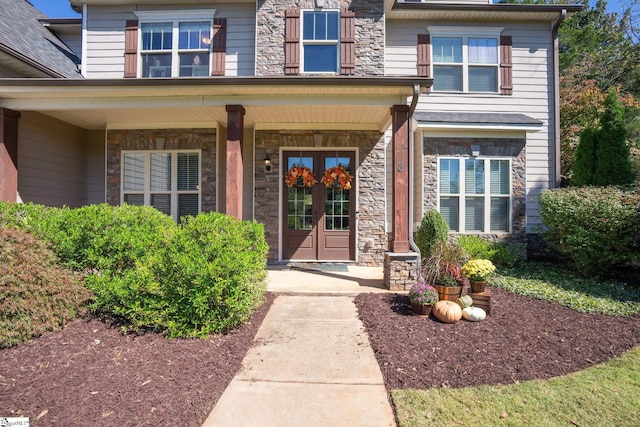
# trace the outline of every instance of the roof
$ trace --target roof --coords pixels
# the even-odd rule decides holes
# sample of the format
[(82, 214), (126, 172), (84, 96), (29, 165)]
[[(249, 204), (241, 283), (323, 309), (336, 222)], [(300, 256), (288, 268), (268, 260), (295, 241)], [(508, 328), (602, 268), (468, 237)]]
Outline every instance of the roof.
[(16, 61), (28, 65), (51, 77), (82, 78), (78, 68), (80, 61), (69, 48), (44, 26), (41, 20), (47, 20), (46, 16), (26, 0), (2, 0), (2, 8), (0, 8), (0, 52), (7, 61)]
[(420, 128), (443, 129), (476, 129), (499, 130), (517, 130), (534, 131), (539, 130), (543, 127), (543, 122), (523, 114), (503, 113), (477, 113), (455, 112), (414, 112), (414, 118), (418, 123)]

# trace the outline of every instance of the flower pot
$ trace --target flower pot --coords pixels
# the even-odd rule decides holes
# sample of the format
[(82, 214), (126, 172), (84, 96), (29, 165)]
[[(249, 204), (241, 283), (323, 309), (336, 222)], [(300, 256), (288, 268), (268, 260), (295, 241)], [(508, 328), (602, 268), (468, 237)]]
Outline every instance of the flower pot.
[(429, 304), (423, 305), (417, 303), (411, 302), (412, 314), (418, 316), (424, 317), (428, 317), (430, 314), (432, 309), (432, 305)]
[(456, 301), (460, 297), (462, 290), (462, 286), (448, 287), (449, 286), (434, 285), (435, 288), (439, 295), (439, 300), (443, 300)]
[(470, 281), (471, 291), (473, 293), (481, 293), (485, 291), (486, 283), (486, 281)]

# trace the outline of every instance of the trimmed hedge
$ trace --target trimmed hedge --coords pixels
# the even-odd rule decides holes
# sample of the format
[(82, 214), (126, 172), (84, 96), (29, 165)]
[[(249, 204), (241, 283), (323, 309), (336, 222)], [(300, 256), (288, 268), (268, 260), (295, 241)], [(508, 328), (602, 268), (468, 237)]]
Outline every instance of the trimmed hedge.
[(606, 275), (614, 269), (632, 262), (640, 262), (640, 194), (629, 192), (613, 187), (583, 187), (579, 188), (565, 188), (544, 191), (540, 196), (540, 214), (544, 225), (543, 236), (549, 245), (573, 261), (578, 271), (585, 275)]
[(194, 217), (185, 217), (179, 226), (168, 216), (150, 207), (95, 205), (74, 209), (43, 208), (36, 205), (0, 204), (0, 223), (15, 225), (32, 230), (49, 243), (65, 265), (87, 274), (84, 284), (96, 295), (92, 307), (96, 314), (118, 321), (125, 330), (137, 332), (162, 331), (171, 337), (204, 337), (211, 333), (228, 331), (247, 320), (254, 309), (262, 303), (266, 286), (266, 257), (268, 249), (262, 224), (241, 221), (219, 213), (202, 213)]
[(424, 259), (430, 256), (433, 249), (438, 243), (445, 243), (448, 239), (449, 228), (446, 222), (446, 220), (438, 210), (435, 209), (431, 209), (424, 214), (420, 225), (416, 231), (415, 241)]

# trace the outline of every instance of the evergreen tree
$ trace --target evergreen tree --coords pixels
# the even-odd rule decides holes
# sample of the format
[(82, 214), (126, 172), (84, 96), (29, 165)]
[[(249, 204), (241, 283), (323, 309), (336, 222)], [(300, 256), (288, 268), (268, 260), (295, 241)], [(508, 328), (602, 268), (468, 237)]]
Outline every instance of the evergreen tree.
[(596, 160), (593, 184), (601, 186), (614, 185), (624, 185), (633, 183), (634, 179), (629, 158), (629, 149), (626, 142), (627, 134), (624, 109), (619, 100), (616, 91), (611, 88), (605, 101), (605, 110), (600, 120), (601, 128), (597, 135), (596, 144)]
[(595, 168), (596, 164), (596, 143), (598, 136), (598, 130), (592, 127), (586, 127), (580, 135), (580, 141), (576, 151), (575, 160), (573, 164), (573, 172), (571, 180), (571, 184), (574, 186), (585, 186), (592, 185), (594, 181)]

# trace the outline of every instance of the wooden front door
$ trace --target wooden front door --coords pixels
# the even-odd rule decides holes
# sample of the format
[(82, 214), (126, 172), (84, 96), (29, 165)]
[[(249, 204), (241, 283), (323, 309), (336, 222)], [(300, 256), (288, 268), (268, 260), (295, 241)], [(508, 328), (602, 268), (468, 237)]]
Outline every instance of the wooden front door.
[[(283, 259), (310, 260), (355, 260), (355, 155), (354, 151), (284, 151), (283, 158), (285, 173), (293, 167), (307, 167), (314, 175), (317, 183), (311, 186), (305, 185), (304, 177), (298, 178), (293, 186), (289, 186), (283, 179), (283, 255)], [(331, 186), (327, 186), (320, 181), (325, 171), (336, 166), (344, 166), (345, 170), (352, 176), (350, 189), (340, 187), (337, 181)]]

